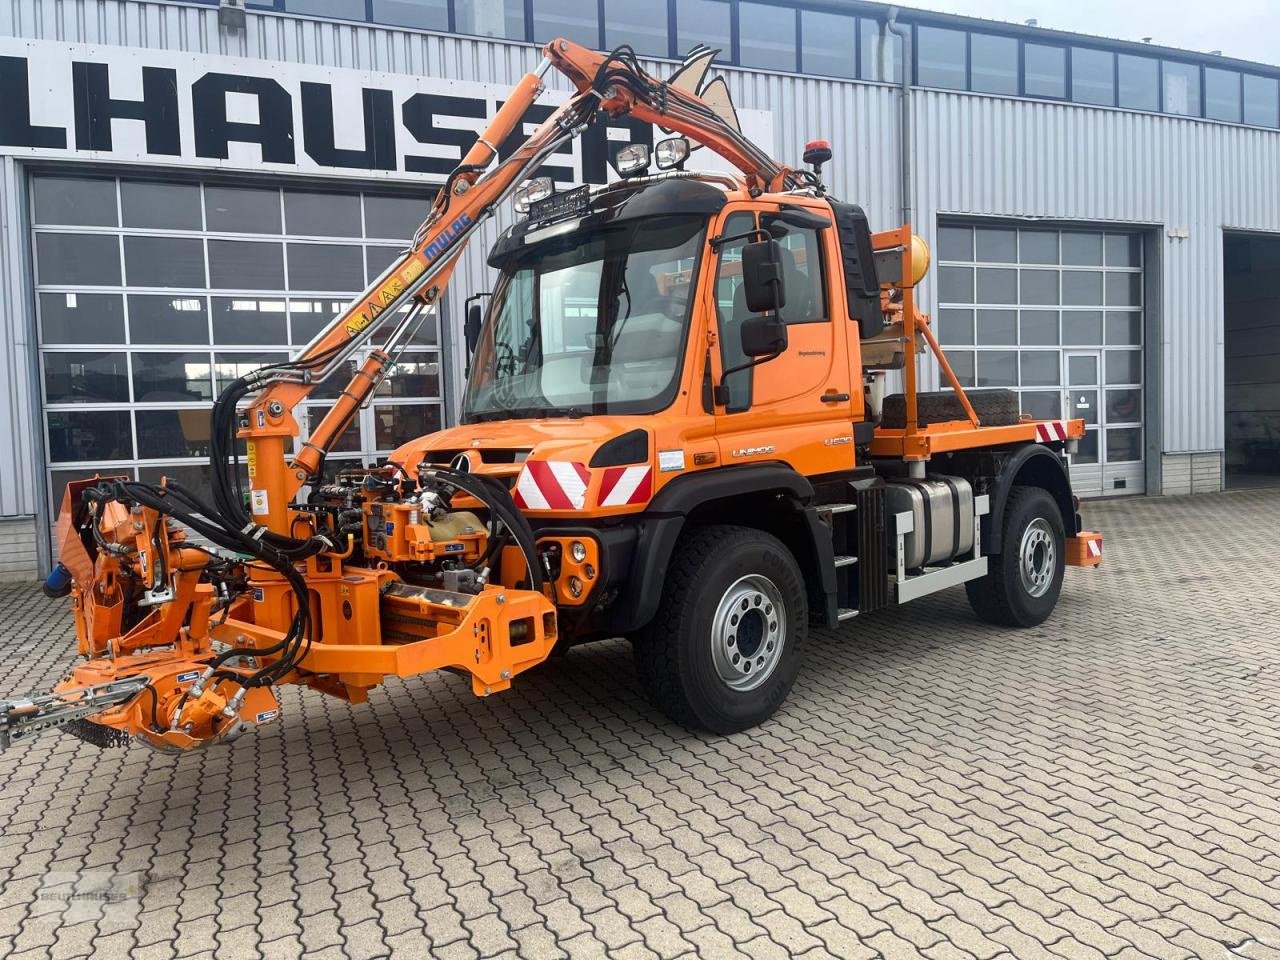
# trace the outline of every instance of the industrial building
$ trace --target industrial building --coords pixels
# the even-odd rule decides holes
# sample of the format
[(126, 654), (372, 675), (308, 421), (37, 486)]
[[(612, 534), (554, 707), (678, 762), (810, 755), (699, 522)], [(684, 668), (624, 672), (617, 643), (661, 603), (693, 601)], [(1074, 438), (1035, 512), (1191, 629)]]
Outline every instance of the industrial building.
[[(423, 217), (429, 198), (513, 83), (540, 60), (538, 44), (560, 35), (604, 49), (628, 42), (662, 76), (697, 42), (721, 49), (724, 75), (750, 132), (773, 154), (796, 165), (806, 140), (828, 138), (836, 154), (825, 174), (836, 196), (862, 203), (876, 227), (911, 221), (936, 255), (922, 300), (965, 385), (1013, 387), (1036, 417), (1085, 417), (1090, 427), (1072, 461), (1073, 482), (1081, 495), (1189, 494), (1280, 471), (1280, 69), (1187, 51), (844, 0), (775, 3), (740, 0), (669, 0), (664, 4), (519, 0), (15, 0), (0, 6), (0, 321), (7, 347), (0, 368), (6, 404), (0, 422), (8, 455), (0, 465), (0, 575), (28, 578), (49, 564), (51, 528), (66, 479), (91, 472), (200, 480), (208, 447), (207, 413), (222, 382), (298, 347), (387, 264)], [(330, 458), (370, 461), (453, 418), (464, 364), (458, 326), (465, 300), (491, 283), (483, 249), (506, 223), (496, 221), (467, 253), (437, 317)], [(603, 182), (616, 143), (654, 136), (633, 124), (595, 130), (551, 166), (560, 182)], [(334, 396), (319, 390), (307, 408), (304, 430)], [(565, 97), (562, 80), (552, 79), (547, 104)]]

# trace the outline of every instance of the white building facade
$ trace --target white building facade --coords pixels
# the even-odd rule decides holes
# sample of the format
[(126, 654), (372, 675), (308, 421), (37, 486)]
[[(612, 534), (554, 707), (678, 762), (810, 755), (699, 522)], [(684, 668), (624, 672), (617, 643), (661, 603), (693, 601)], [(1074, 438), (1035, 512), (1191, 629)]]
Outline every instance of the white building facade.
[[(876, 227), (910, 220), (936, 253), (923, 301), (964, 383), (1016, 388), (1028, 413), (1086, 417), (1091, 426), (1072, 467), (1082, 495), (1177, 494), (1221, 489), (1231, 458), (1264, 458), (1280, 424), (1280, 364), (1280, 293), (1280, 261), (1266, 241), (1280, 230), (1280, 70), (1176, 51), (914, 12), (899, 14), (908, 54), (883, 5), (833, 0), (788, 6), (732, 0), (673, 0), (639, 24), (634, 5), (600, 0), (593, 18), (564, 0), (249, 0), (242, 27), (211, 3), (146, 0), (16, 0), (0, 9), (0, 323), (8, 348), (0, 362), (4, 459), (0, 464), (0, 575), (29, 579), (49, 564), (49, 531), (67, 479), (88, 473), (201, 480), (208, 447), (208, 411), (223, 382), (299, 347), (392, 259), (421, 221), (434, 190), (517, 79), (540, 61), (539, 42), (561, 35), (599, 47), (631, 42), (660, 76), (673, 70), (673, 55), (701, 41), (727, 50), (724, 74), (754, 138), (792, 164), (808, 139), (830, 139), (836, 156), (826, 173), (835, 195), (862, 203)], [(466, 254), (442, 308), (330, 458), (373, 461), (409, 438), (451, 422), (462, 382), (462, 302), (492, 283), (483, 255), (510, 213), (503, 213)], [(654, 132), (625, 124), (594, 130), (551, 166), (561, 182), (604, 181), (615, 145)], [(317, 423), (334, 394), (321, 387), (298, 420)], [(563, 99), (565, 84), (552, 77), (545, 105)], [(901, 105), (911, 108), (904, 166)], [(1256, 372), (1231, 367), (1242, 352)], [(1232, 347), (1232, 329), (1251, 331)]]

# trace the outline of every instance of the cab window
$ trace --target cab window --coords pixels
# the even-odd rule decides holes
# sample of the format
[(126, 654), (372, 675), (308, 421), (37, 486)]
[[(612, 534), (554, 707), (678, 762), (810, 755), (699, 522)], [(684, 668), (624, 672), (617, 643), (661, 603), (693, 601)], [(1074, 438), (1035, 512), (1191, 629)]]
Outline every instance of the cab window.
[(780, 316), (787, 325), (828, 321), (823, 271), (821, 239), (816, 230), (786, 227), (788, 232), (779, 239), (782, 255), (785, 297), (784, 307), (780, 311)]

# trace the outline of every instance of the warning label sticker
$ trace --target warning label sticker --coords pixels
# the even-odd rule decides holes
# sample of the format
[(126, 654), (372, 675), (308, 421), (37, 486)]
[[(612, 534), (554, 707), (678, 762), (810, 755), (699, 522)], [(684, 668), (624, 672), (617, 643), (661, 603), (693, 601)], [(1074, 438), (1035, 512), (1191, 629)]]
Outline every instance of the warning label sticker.
[(269, 508), (268, 491), (261, 489), (253, 489), (250, 494), (251, 502), (251, 508), (253, 516), (262, 516), (269, 514)]

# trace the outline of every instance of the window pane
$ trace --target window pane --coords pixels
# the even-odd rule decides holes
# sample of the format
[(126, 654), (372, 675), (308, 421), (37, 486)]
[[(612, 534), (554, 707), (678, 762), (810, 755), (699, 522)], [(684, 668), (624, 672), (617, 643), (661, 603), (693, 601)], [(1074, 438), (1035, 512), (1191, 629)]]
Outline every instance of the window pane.
[(967, 56), (966, 49), (966, 34), (961, 31), (921, 26), (917, 28), (918, 62), (918, 83), (923, 86), (938, 87), (952, 89), (965, 89)]
[(1058, 311), (1023, 310), (1020, 317), (1020, 341), (1022, 345), (1056, 345), (1060, 342), (1059, 331), (1059, 315)]
[(35, 224), (87, 226), (118, 226), (115, 180), (65, 177), (36, 177), (33, 182)]
[(40, 318), (43, 344), (123, 343), (125, 330), (122, 297), (112, 294), (53, 293), (40, 295)]
[(1207, 67), (1204, 72), (1206, 117), (1214, 119), (1240, 123), (1241, 115), (1241, 78), (1239, 73)]
[(290, 288), (300, 290), (335, 291), (357, 291), (363, 288), (364, 265), (361, 247), (324, 244), (289, 243), (288, 248)]
[(48, 424), (51, 461), (67, 463), (86, 461), (132, 459), (133, 447), (130, 416), (127, 411), (49, 411), (46, 415)]
[(46, 402), (50, 404), (79, 403), (119, 403), (129, 401), (127, 357), (123, 352), (82, 352), (70, 353), (48, 352), (43, 355), (45, 394)]
[(902, 75), (901, 37), (889, 31), (884, 22), (868, 18), (859, 18), (860, 38), (860, 77), (865, 80), (900, 83)]
[(1036, 304), (1057, 305), (1059, 301), (1058, 278), (1059, 272), (1055, 270), (1047, 270), (1023, 269), (1021, 273), (1021, 302), (1025, 304)]
[(1107, 385), (1120, 384), (1138, 384), (1141, 380), (1141, 350), (1107, 350), (1106, 355), (1106, 381)]
[(361, 20), (365, 19), (365, 9), (364, 0), (287, 0), (286, 5), (287, 10), (292, 13), (307, 14), (324, 17), (332, 17)]
[(1106, 391), (1106, 414), (1108, 423), (1133, 423), (1140, 422), (1142, 418), (1141, 401), (1141, 389), (1112, 389)]
[(1134, 312), (1107, 312), (1106, 317), (1106, 344), (1111, 345), (1137, 345), (1141, 343), (1142, 328), (1141, 314)]
[(1021, 411), (1035, 419), (1042, 420), (1052, 420), (1061, 418), (1061, 399), (1059, 391), (1034, 391), (1032, 392), (1022, 392), (1019, 397), (1021, 405)]
[(1280, 79), (1244, 75), (1243, 90), (1244, 106), (1243, 119), (1245, 123), (1271, 127), (1280, 126)]
[(1063, 232), (1062, 237), (1062, 263), (1068, 265), (1101, 266), (1103, 262), (1103, 239), (1101, 234), (1093, 233)]
[(1159, 83), (1159, 66), (1158, 61), (1144, 57), (1121, 54), (1118, 60), (1119, 87), (1118, 94), (1118, 106), (1133, 109), (1155, 111), (1160, 110)]
[(977, 342), (981, 345), (1015, 345), (1017, 341), (1017, 312), (1010, 310), (979, 310), (977, 317)]
[(205, 186), (206, 217), (208, 229), (213, 232), (278, 234), (282, 233), (280, 198), (279, 190), (214, 186)]
[(288, 359), (288, 353), (215, 353), (215, 364), (214, 368), (216, 388), (216, 392), (220, 394), (233, 380), (247, 375), (265, 365), (282, 362)]
[(741, 64), (747, 66), (788, 71), (795, 71), (797, 67), (796, 15), (794, 9), (767, 4), (740, 2), (738, 7), (739, 23), (739, 55)]
[(969, 268), (944, 266), (939, 269), (938, 294), (941, 303), (974, 303), (974, 271)]
[(1066, 53), (1065, 48), (1032, 43), (1025, 43), (1024, 48), (1025, 92), (1028, 96), (1062, 98), (1066, 98)]
[(440, 408), (433, 404), (375, 406), (373, 410), (374, 415), (376, 448), (380, 450), (392, 450), (413, 439), (438, 431), (441, 427)]
[(1073, 419), (1083, 419), (1087, 425), (1098, 425), (1098, 390), (1077, 389), (1070, 390), (1069, 399), (1069, 416)]
[(1102, 341), (1102, 313), (1098, 311), (1064, 311), (1062, 316), (1063, 334), (1063, 343), (1069, 345), (1099, 345)]
[(1069, 386), (1095, 386), (1099, 383), (1098, 360), (1095, 355), (1069, 355), (1067, 359), (1067, 382)]
[(1054, 386), (1060, 384), (1060, 360), (1061, 354), (1057, 351), (1023, 351), (1020, 356), (1021, 362), (1021, 382), (1023, 386)]
[[(137, 431), (138, 455), (139, 459), (153, 459), (209, 456), (210, 420), (210, 408), (199, 408), (168, 410), (139, 410), (135, 412)], [(180, 482), (184, 482), (180, 476), (174, 476)]]
[(192, 238), (143, 237), (125, 236), (124, 243), (127, 283), (132, 286), (153, 287), (203, 288), (205, 284), (205, 268), (204, 241)]
[(193, 230), (198, 231), (203, 228), (200, 189), (198, 184), (122, 181), (120, 186), (123, 223), (126, 227)]
[(179, 402), (213, 399), (209, 353), (147, 353), (139, 352), (132, 355), (134, 391), (135, 402)]
[(1062, 272), (1062, 301), (1064, 305), (1077, 306), (1102, 306), (1103, 274), (1099, 272), (1074, 270)]
[(1021, 263), (1054, 264), (1059, 263), (1059, 234), (1055, 231), (1035, 231), (1025, 230), (1020, 232), (1020, 259)]
[(130, 341), (136, 344), (208, 344), (209, 336), (206, 302), (203, 297), (187, 297), (132, 295), (128, 297)]
[(856, 18), (810, 10), (801, 10), (802, 59), (801, 68), (807, 73), (838, 77), (854, 77), (856, 72), (856, 55), (857, 49)]
[(1136, 267), (1141, 265), (1141, 238), (1135, 235), (1113, 234), (1107, 234), (1105, 241), (1105, 257), (1107, 266)]
[(356, 372), (357, 366), (355, 360), (348, 360), (341, 365), (326, 379), (318, 383), (313, 390), (312, 399), (325, 400), (333, 400), (340, 396), (343, 390), (346, 389)]
[(1115, 57), (1112, 53), (1086, 48), (1072, 47), (1072, 90), (1071, 99), (1078, 102), (1111, 106), (1115, 104)]
[(821, 242), (816, 231), (804, 229), (794, 229), (780, 240), (786, 289), (786, 303), (779, 312), (780, 319), (789, 324), (804, 323), (828, 319), (827, 315), (822, 264)]
[(971, 51), (971, 88), (976, 91), (999, 94), (1017, 95), (1018, 91), (1018, 42), (1012, 38), (973, 33), (970, 37)]
[(668, 8), (664, 3), (638, 4), (628, 0), (605, 0), (605, 47), (610, 50), (621, 44), (630, 44), (639, 54), (663, 57), (668, 57)]
[(283, 248), (280, 243), (261, 243), (249, 241), (208, 240), (210, 286), (216, 289), (279, 290), (284, 288)]
[(406, 245), (411, 240), (426, 217), (430, 201), (430, 197), (385, 196), (365, 195), (364, 200), (366, 237), (396, 241)]
[(375, 22), (392, 24), (426, 29), (447, 30), (448, 26), (447, 0), (372, 0), (372, 15)]
[(367, 283), (372, 283), (374, 279), (380, 276), (392, 263), (397, 261), (402, 256), (402, 249), (394, 247), (367, 247), (365, 250)]
[(975, 386), (974, 351), (947, 351), (946, 357), (962, 387), (970, 387)]
[(946, 345), (972, 345), (974, 341), (974, 310), (944, 308), (939, 311), (939, 323), (938, 338), (940, 343)]
[[(359, 414), (357, 413), (338, 438), (328, 448), (330, 452), (358, 452), (361, 448), (361, 441), (359, 421)], [(309, 436), (313, 436), (330, 408), (312, 405), (307, 408), (307, 419)]]
[(361, 233), (360, 197), (354, 195), (292, 191), (286, 190), (284, 194), (284, 203), (286, 230), (289, 234), (305, 236), (359, 237)]
[(961, 227), (941, 226), (938, 232), (938, 252), (940, 260), (969, 261), (974, 260), (974, 249), (973, 228)]
[(1141, 289), (1142, 275), (1138, 273), (1108, 273), (1106, 279), (1106, 303), (1110, 306), (1137, 306), (1141, 304)]
[(1078, 442), (1077, 452), (1070, 456), (1072, 464), (1089, 465), (1098, 463), (1098, 442), (1099, 430), (1089, 428)]
[(522, 40), (526, 38), (523, 0), (454, 0), (456, 29), (462, 33), (483, 36)]
[(976, 385), (980, 387), (995, 386), (1017, 386), (1017, 351), (1006, 351), (986, 350), (977, 352), (977, 368)]
[(38, 269), (38, 281), (43, 284), (120, 286), (119, 239), (115, 236), (37, 233), (36, 238), (36, 254)]
[(979, 228), (976, 232), (976, 259), (981, 262), (1017, 263), (1017, 231), (1012, 229)]
[(598, 11), (595, 3), (584, 3), (579, 0), (533, 0), (533, 22), (534, 42), (546, 43), (560, 36), (592, 49), (598, 48), (600, 44), (598, 29)]
[(1141, 428), (1136, 427), (1128, 428), (1111, 428), (1106, 431), (1106, 458), (1108, 463), (1126, 462), (1137, 461), (1141, 459)]
[(729, 4), (723, 0), (680, 0), (676, 9), (677, 43), (677, 54), (683, 56), (698, 42), (722, 51), (721, 58), (727, 60), (730, 53), (730, 21)]
[(288, 342), (286, 312), (286, 301), (278, 299), (234, 298), (216, 297), (212, 300), (213, 314), (213, 341), (219, 344), (259, 344), (284, 345)]
[(1014, 304), (1018, 302), (1017, 269), (979, 268), (977, 272), (977, 302), (993, 304)]
[(1188, 64), (1164, 61), (1163, 65), (1164, 87), (1164, 111), (1172, 114), (1188, 116), (1200, 116), (1200, 78), (1199, 67)]
[(290, 300), (289, 305), (292, 344), (299, 346), (309, 343), (324, 327), (327, 323), (346, 307), (346, 303), (336, 299), (310, 299), (308, 300)]
[(439, 360), (435, 354), (404, 354), (393, 367), (377, 391), (377, 395), (419, 399), (434, 398), (440, 396), (439, 371)]

